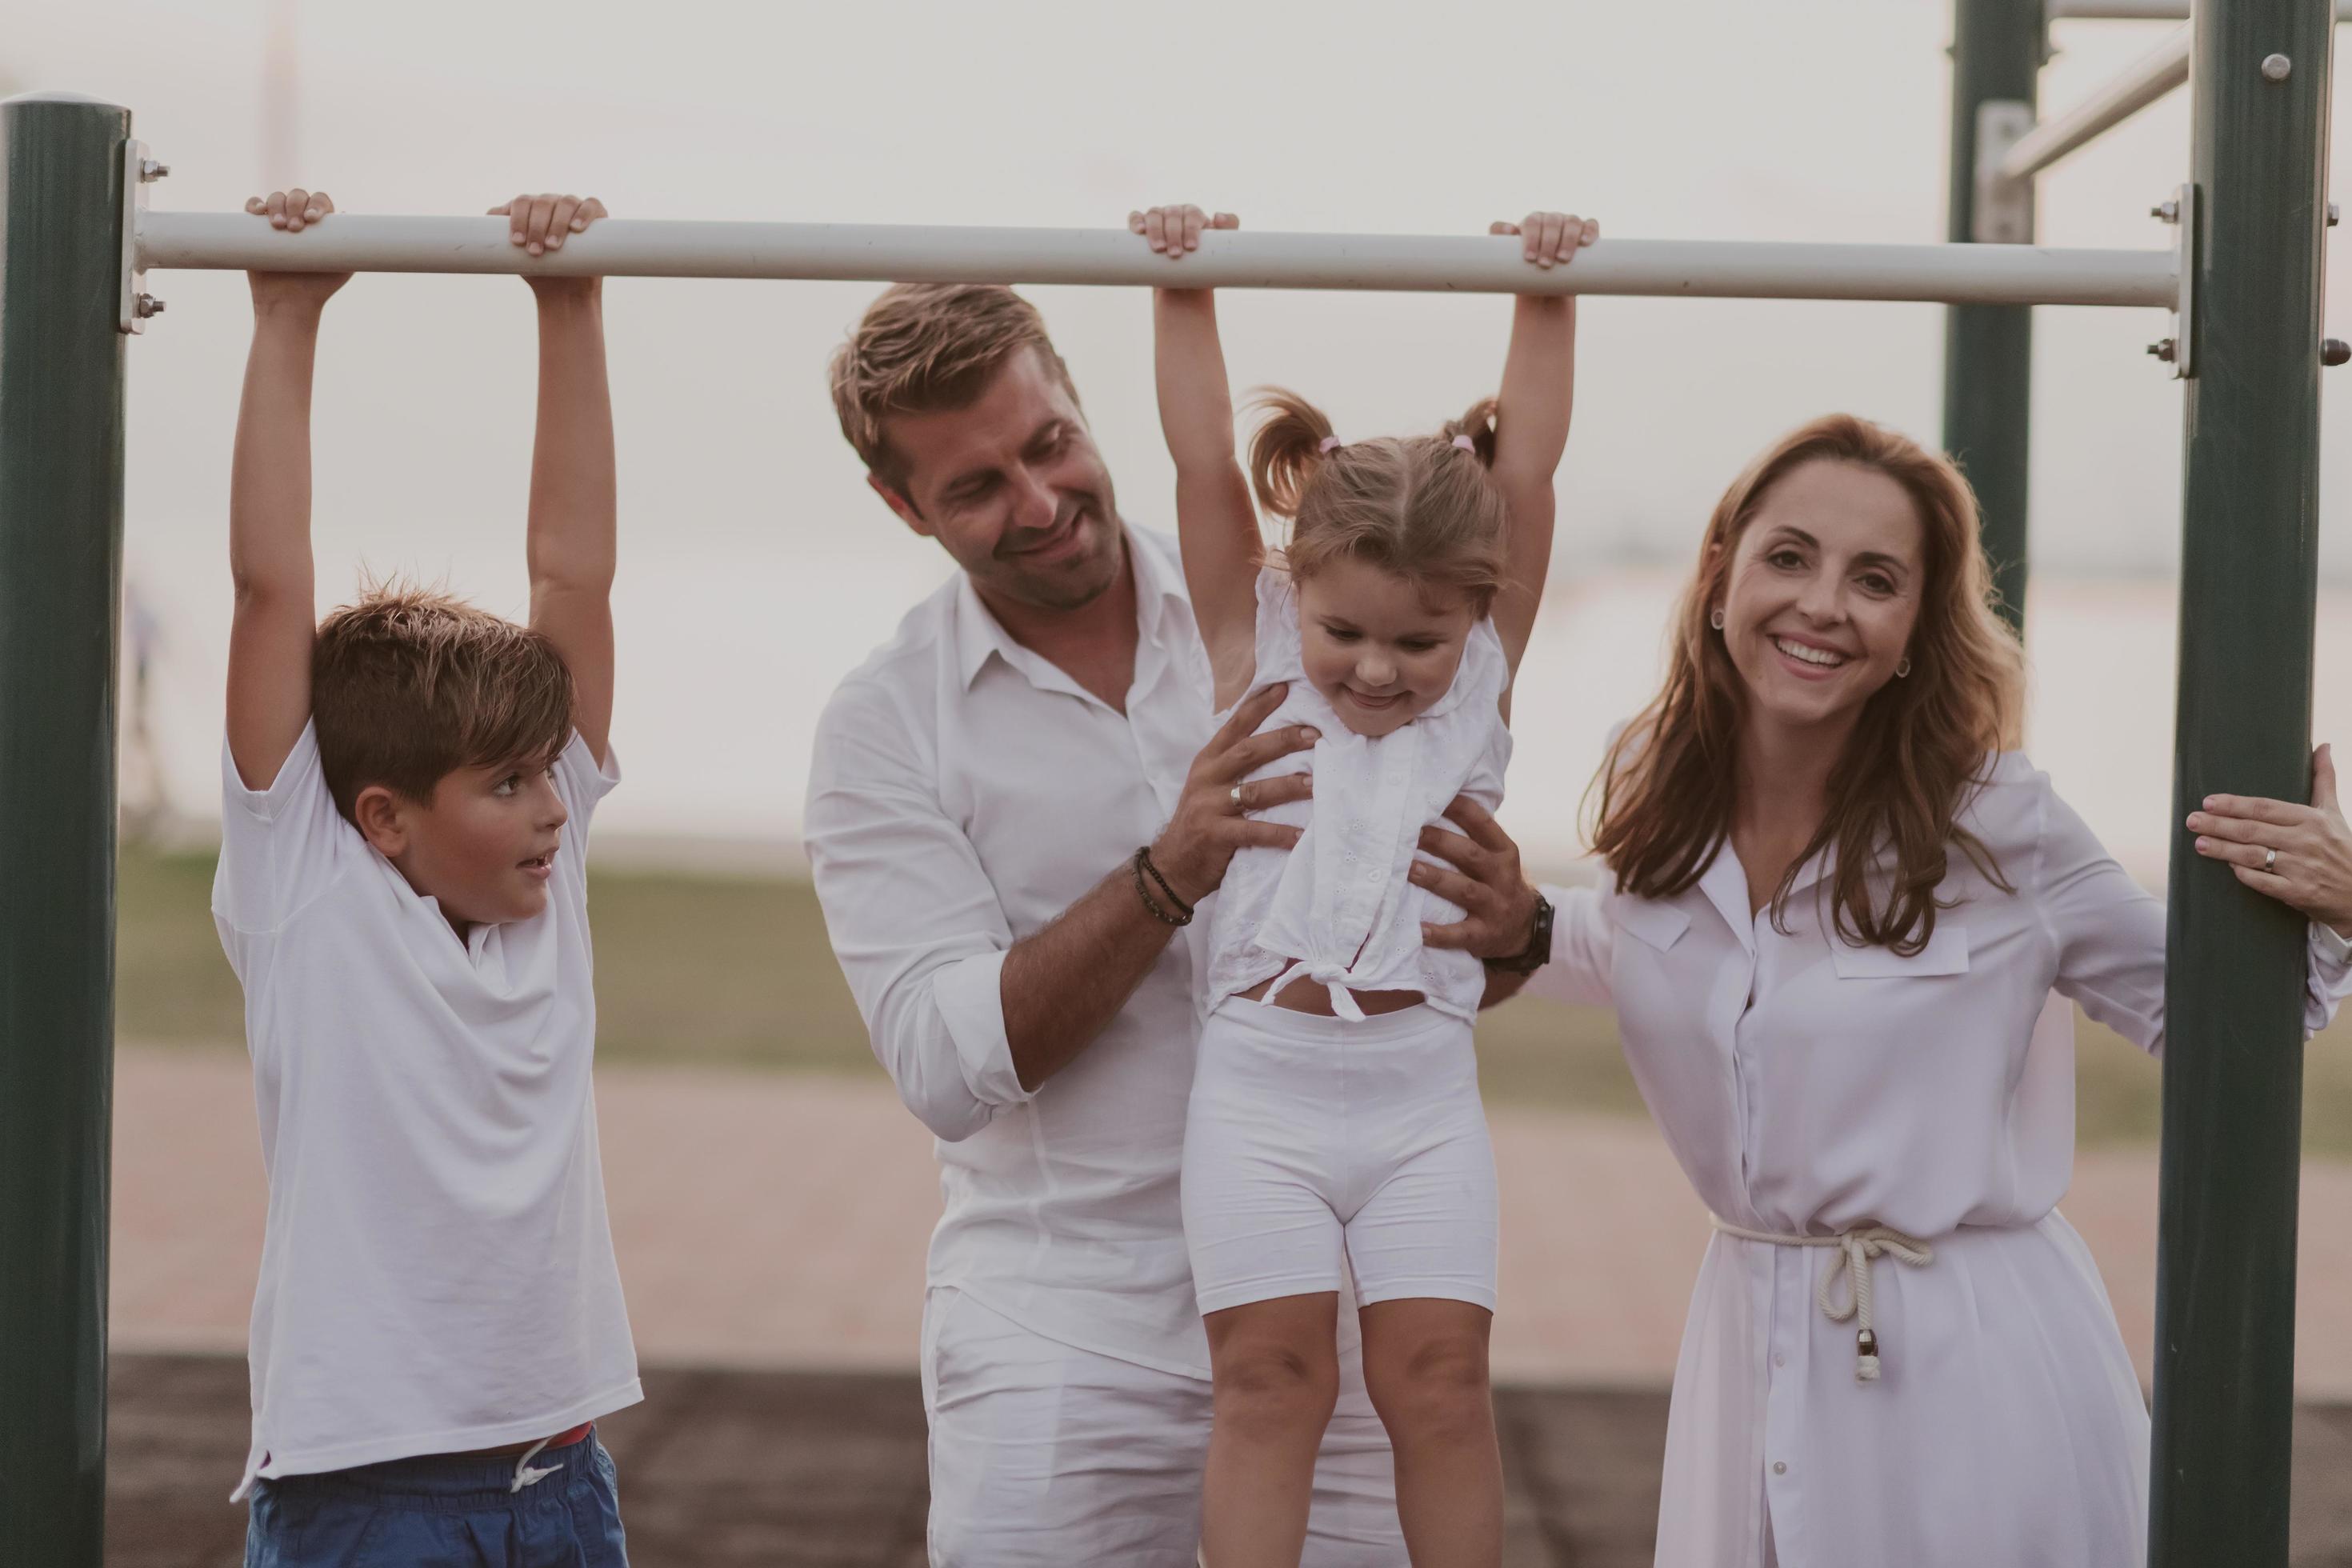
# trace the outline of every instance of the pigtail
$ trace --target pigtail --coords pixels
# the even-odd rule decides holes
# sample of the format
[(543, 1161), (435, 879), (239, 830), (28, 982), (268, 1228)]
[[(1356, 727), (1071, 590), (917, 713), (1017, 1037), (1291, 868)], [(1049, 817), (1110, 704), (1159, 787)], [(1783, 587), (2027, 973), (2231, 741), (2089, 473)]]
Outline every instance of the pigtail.
[(1333, 428), (1327, 416), (1295, 394), (1280, 388), (1261, 388), (1248, 406), (1269, 411), (1250, 439), (1249, 460), (1253, 488), (1262, 510), (1276, 516), (1295, 520), (1311, 479), (1323, 464)]
[(1496, 457), (1498, 399), (1489, 396), (1475, 403), (1458, 419), (1448, 423), (1441, 433), (1450, 444), (1465, 435), (1469, 437), (1473, 453), (1482, 467), (1491, 468)]

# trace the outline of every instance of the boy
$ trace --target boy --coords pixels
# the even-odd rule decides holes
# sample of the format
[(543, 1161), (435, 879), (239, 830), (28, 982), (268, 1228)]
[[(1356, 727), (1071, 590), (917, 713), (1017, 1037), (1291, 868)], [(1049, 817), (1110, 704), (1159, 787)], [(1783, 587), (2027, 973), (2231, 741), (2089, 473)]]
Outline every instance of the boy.
[[(590, 1423), (642, 1397), (604, 1209), (591, 1084), (594, 1018), (583, 881), (587, 818), (617, 778), (606, 745), (612, 698), (615, 481), (598, 279), (536, 278), (540, 389), (528, 518), (531, 625), (519, 627), (444, 595), (393, 585), (315, 622), (310, 537), (309, 405), (318, 321), (348, 274), (253, 273), (256, 323), (235, 443), (230, 560), (236, 592), (227, 689), (223, 846), (212, 908), (244, 991), (270, 1205), (250, 1334), (253, 1442), (236, 1499), (251, 1494), (248, 1568), (355, 1564), (625, 1565), (612, 1466)], [(604, 214), (601, 203), (539, 195), (504, 205), (514, 242), (541, 255)], [(291, 236), (334, 211), (325, 194), (291, 190), (247, 205)]]

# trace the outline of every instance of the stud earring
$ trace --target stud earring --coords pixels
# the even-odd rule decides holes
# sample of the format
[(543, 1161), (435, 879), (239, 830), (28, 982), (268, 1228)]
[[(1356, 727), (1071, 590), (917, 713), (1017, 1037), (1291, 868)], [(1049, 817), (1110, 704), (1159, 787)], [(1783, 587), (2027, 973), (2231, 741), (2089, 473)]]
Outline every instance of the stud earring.
[(1724, 629), (1726, 623), (1726, 615), (1724, 610), (1718, 606), (1710, 612), (1709, 624), (1713, 629), (1719, 632)]

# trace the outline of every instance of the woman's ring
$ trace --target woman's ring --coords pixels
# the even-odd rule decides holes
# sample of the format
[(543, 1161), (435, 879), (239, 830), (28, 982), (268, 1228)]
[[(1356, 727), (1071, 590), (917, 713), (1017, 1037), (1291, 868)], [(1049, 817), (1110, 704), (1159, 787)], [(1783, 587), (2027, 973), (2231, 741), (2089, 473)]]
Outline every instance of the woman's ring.
[(2273, 871), (2277, 858), (2277, 850), (2273, 847), (2266, 849), (2262, 869), (2267, 872)]
[(1243, 805), (1243, 796), (1242, 786), (1237, 784), (1230, 787), (1229, 797), (1236, 811), (1241, 810)]

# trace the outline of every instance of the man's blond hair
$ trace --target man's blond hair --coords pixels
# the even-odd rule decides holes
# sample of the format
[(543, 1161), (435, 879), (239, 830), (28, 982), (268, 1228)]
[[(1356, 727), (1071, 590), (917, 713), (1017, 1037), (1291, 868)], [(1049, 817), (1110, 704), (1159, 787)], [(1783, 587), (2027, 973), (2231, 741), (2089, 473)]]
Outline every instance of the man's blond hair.
[(518, 763), (550, 764), (569, 740), (573, 696), (571, 676), (554, 645), (544, 636), (436, 590), (395, 582), (369, 587), (357, 603), (331, 612), (319, 627), (312, 653), (312, 716), (322, 775), (341, 816), (354, 822), (355, 800), (365, 788), (381, 784), (411, 801), (429, 802), (437, 781), (460, 767)]
[(830, 368), (831, 392), (843, 433), (871, 473), (902, 494), (908, 475), (905, 459), (887, 444), (884, 422), (889, 415), (954, 411), (972, 405), (1008, 358), (1032, 348), (1076, 404), (1078, 396), (1064, 362), (1055, 351), (1039, 311), (1007, 287), (972, 284), (898, 284), (879, 295), (833, 358)]

